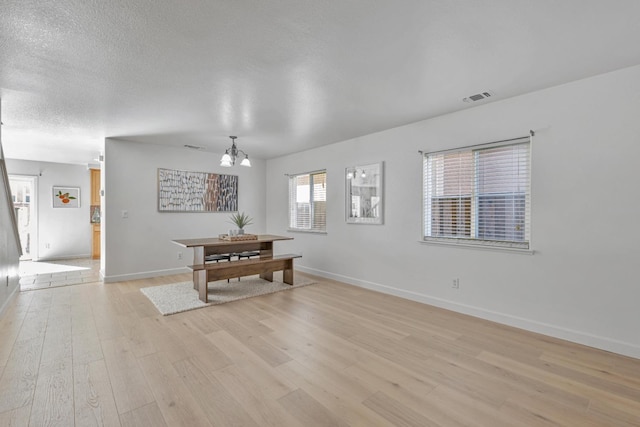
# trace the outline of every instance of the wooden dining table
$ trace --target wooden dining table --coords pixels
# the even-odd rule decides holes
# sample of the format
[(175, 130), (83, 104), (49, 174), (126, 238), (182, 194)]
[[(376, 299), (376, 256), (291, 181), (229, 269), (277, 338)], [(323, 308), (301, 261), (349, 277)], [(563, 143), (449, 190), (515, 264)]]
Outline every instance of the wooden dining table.
[[(193, 265), (189, 266), (194, 270), (193, 274), (194, 288), (199, 289), (206, 288), (206, 275), (196, 266), (204, 266), (206, 257), (210, 255), (227, 254), (237, 254), (249, 251), (258, 251), (260, 259), (268, 259), (273, 258), (273, 245), (275, 241), (293, 240), (292, 237), (264, 234), (266, 235), (257, 235), (255, 239), (249, 240), (239, 240), (231, 241), (218, 238), (207, 238), (185, 239), (173, 240), (172, 242), (183, 247), (193, 249)], [(273, 272), (260, 273), (261, 278), (269, 281), (273, 281)]]
[(184, 247), (193, 249), (193, 265), (204, 264), (206, 256), (211, 255), (219, 254), (238, 253), (248, 251), (259, 251), (261, 257), (269, 257), (273, 255), (273, 242), (278, 241), (293, 240), (293, 237), (263, 234), (265, 235), (257, 235), (257, 238), (253, 240), (245, 240), (231, 241), (218, 238), (202, 238), (173, 240), (174, 243)]

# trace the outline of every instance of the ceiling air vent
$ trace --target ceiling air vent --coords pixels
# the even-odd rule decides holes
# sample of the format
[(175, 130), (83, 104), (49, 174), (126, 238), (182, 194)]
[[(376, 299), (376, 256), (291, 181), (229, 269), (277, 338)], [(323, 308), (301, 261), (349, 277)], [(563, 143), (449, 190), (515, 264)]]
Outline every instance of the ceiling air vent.
[(493, 92), (483, 92), (481, 93), (475, 94), (465, 98), (463, 98), (463, 101), (468, 103), (475, 102), (487, 99), (488, 98), (493, 96)]
[(186, 144), (185, 143), (184, 147), (187, 148), (195, 150), (201, 150), (205, 148), (203, 147), (197, 146)]

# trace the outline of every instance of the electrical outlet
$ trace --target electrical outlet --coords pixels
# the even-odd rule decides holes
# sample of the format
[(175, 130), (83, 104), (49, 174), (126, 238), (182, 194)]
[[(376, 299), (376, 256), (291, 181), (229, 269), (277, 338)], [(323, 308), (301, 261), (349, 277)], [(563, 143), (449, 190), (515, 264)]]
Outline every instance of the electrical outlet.
[(50, 243), (46, 243), (45, 245), (45, 249), (50, 249)]
[(452, 288), (455, 289), (459, 289), (459, 278), (454, 278), (452, 284)]
[(177, 258), (178, 260), (182, 260), (183, 258), (183, 253), (181, 252), (177, 252)]

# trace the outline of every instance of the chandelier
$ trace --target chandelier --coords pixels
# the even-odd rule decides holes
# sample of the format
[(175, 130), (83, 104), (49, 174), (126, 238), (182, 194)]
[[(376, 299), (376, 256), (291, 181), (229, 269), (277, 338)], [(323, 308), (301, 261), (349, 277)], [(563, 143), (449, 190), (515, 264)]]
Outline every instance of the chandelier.
[(225, 167), (230, 167), (236, 163), (236, 159), (241, 152), (244, 157), (240, 164), (242, 166), (251, 167), (251, 164), (247, 154), (244, 151), (237, 148), (235, 140), (237, 139), (237, 136), (229, 136), (232, 140), (232, 146), (226, 150), (221, 158), (220, 162), (220, 166)]

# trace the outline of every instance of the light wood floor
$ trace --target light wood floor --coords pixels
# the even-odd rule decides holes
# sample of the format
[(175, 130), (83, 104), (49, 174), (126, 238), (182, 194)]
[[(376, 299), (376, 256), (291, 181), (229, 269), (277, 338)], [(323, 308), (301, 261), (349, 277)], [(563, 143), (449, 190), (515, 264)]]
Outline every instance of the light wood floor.
[(331, 281), (319, 280), (316, 285), (163, 317), (138, 290), (142, 287), (184, 280), (190, 276), (178, 276), (110, 284), (87, 284), (20, 293), (0, 323), (0, 425), (121, 426), (427, 426), (640, 426), (640, 361), (526, 332)]

